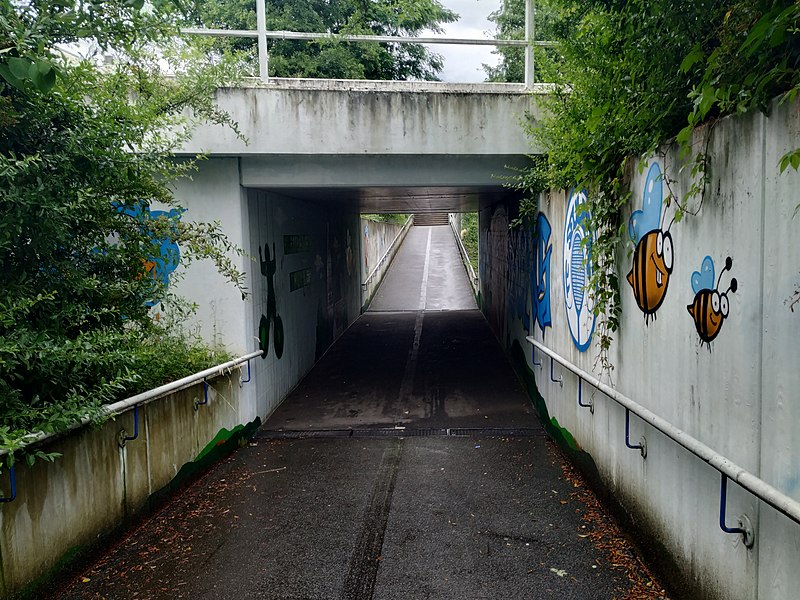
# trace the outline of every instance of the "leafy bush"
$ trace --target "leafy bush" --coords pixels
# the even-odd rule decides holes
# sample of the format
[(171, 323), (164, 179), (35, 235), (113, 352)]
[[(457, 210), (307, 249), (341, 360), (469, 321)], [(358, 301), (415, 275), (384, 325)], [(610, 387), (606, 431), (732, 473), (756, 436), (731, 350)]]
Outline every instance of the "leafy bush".
[(373, 221), (399, 225), (405, 225), (409, 215), (405, 214), (383, 213), (378, 214), (365, 214), (361, 215), (362, 218)]
[[(194, 163), (173, 161), (170, 152), (185, 139), (197, 119), (231, 125), (229, 118), (215, 109), (212, 95), (217, 85), (236, 76), (226, 61), (206, 65), (196, 62), (204, 53), (172, 38), (176, 16), (164, 1), (143, 9), (143, 3), (117, 0), (99, 1), (83, 7), (61, 0), (39, 0), (1, 4), (0, 11), (0, 271), (0, 448), (14, 450), (28, 431), (62, 431), (78, 417), (102, 418), (101, 405), (214, 363), (219, 357), (166, 325), (152, 321), (149, 305), (165, 296), (165, 282), (154, 261), (164, 243), (181, 247), (181, 264), (210, 259), (231, 282), (241, 288), (243, 277), (233, 262), (237, 252), (216, 223), (195, 223), (182, 219), (167, 183), (190, 173)], [(89, 60), (67, 60), (55, 45), (85, 39), (117, 54), (114, 66), (101, 68)], [(149, 207), (160, 205), (176, 209), (159, 217), (145, 218)], [(164, 78), (159, 69), (167, 61), (175, 77)]]
[(477, 273), (479, 257), (478, 213), (473, 212), (463, 214), (462, 219), (462, 241), (473, 268)]
[[(725, 115), (757, 108), (766, 112), (775, 96), (794, 99), (800, 87), (800, 4), (790, 0), (629, 0), (542, 0), (543, 10), (548, 16), (548, 32), (558, 43), (559, 60), (549, 62), (550, 74), (559, 85), (547, 108), (547, 116), (530, 127), (529, 133), (547, 148), (546, 178), (539, 178), (539, 164), (521, 185), (535, 192), (551, 187), (562, 188), (577, 186), (589, 189), (587, 208), (596, 235), (591, 246), (592, 277), (588, 285), (597, 290), (594, 309), (598, 315), (597, 339), (602, 370), (613, 369), (606, 355), (619, 324), (620, 299), (615, 254), (620, 244), (629, 242), (620, 214), (629, 197), (627, 168), (631, 159), (652, 156), (661, 144), (677, 138), (696, 180), (692, 193), (703, 196), (705, 188), (705, 155), (690, 145), (694, 128)], [(786, 155), (776, 168), (800, 167), (800, 149)], [(689, 198), (669, 198), (678, 204), (677, 221), (683, 216)], [(536, 210), (535, 203), (526, 204), (529, 214)]]

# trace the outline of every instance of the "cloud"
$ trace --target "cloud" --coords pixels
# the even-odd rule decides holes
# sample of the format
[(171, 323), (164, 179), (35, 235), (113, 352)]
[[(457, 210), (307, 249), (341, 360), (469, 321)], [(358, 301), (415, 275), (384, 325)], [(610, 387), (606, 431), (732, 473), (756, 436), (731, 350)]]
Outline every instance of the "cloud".
[[(440, 75), (443, 81), (458, 83), (481, 82), (485, 80), (485, 73), (482, 68), (482, 63), (497, 65), (498, 57), (493, 54), (494, 46), (439, 45), (430, 47), (433, 51), (444, 56), (444, 68)], [(444, 26), (446, 37), (461, 38), (491, 38), (495, 27), (488, 19), (489, 14), (499, 9), (503, 0), (443, 0), (441, 4), (461, 15), (459, 20)]]

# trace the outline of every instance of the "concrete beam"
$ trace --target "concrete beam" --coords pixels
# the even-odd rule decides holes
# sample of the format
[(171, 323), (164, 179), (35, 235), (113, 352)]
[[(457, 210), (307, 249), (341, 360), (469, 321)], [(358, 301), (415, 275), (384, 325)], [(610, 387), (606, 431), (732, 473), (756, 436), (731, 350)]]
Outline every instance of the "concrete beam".
[(238, 87), (217, 90), (217, 104), (235, 119), (249, 143), (245, 144), (228, 129), (211, 125), (200, 127), (182, 150), (183, 154), (207, 153), (216, 156), (291, 155), (442, 155), (447, 156), (514, 155), (538, 153), (542, 150), (532, 146), (521, 125), (526, 119), (536, 119), (541, 113), (540, 102), (549, 89), (545, 86), (528, 93), (519, 84), (479, 84), (461, 85), (421, 82), (372, 82), (337, 80), (273, 80), (268, 84), (250, 82)]

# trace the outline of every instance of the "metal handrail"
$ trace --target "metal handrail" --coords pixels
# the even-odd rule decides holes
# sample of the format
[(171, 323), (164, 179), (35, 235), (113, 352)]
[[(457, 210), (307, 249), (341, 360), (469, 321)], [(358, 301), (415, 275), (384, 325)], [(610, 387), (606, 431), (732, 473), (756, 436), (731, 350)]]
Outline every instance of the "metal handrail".
[(769, 484), (664, 419), (601, 381), (591, 374), (581, 369), (542, 344), (529, 335), (526, 340), (540, 350), (628, 410), (646, 422), (727, 477), (733, 480), (752, 494), (795, 522), (800, 524), (800, 503)]
[(401, 229), (397, 234), (387, 249), (381, 257), (374, 268), (362, 283), (362, 290), (366, 290), (369, 282), (374, 278), (385, 261), (394, 248), (400, 238), (413, 223), (413, 215), (410, 215)]
[(413, 43), (469, 45), (516, 46), (525, 47), (525, 86), (529, 89), (533, 88), (535, 73), (533, 47), (553, 47), (557, 44), (551, 41), (535, 40), (535, 19), (534, 0), (525, 0), (525, 40), (519, 40), (474, 38), (416, 37), (369, 35), (343, 35), (320, 32), (268, 31), (266, 27), (266, 0), (255, 0), (257, 21), (257, 30), (229, 30), (210, 28), (181, 28), (182, 33), (192, 35), (202, 35), (214, 37), (243, 37), (258, 40), (259, 76), (265, 82), (269, 81), (267, 39), (307, 40), (329, 40), (365, 42), (379, 42), (404, 44)]
[[(326, 32), (303, 32), (280, 30), (269, 30), (264, 33), (267, 39), (296, 40), (312, 41), (317, 40), (326, 40), (348, 42), (369, 42), (458, 45), (499, 46), (527, 47), (529, 44), (538, 47), (554, 47), (556, 42), (542, 40), (529, 42), (525, 40), (478, 38), (453, 38), (438, 36), (429, 37), (372, 35), (338, 34)], [(214, 28), (188, 28), (181, 28), (182, 33), (190, 35), (202, 35), (210, 37), (229, 37), (258, 39), (258, 30), (233, 30)]]
[[(150, 402), (169, 393), (179, 391), (207, 378), (210, 377), (223, 375), (235, 367), (254, 358), (262, 355), (262, 351), (258, 350), (226, 362), (147, 391), (109, 405), (104, 408), (107, 416), (115, 416)], [(86, 416), (72, 424), (65, 430), (47, 433), (42, 431), (30, 434), (24, 438), (17, 450), (42, 443), (51, 438), (58, 437), (89, 424), (92, 420)], [(0, 457), (9, 454), (8, 449), (0, 449)]]
[(475, 272), (474, 268), (464, 246), (460, 236), (460, 232), (456, 231), (453, 215), (449, 215), (449, 223), (461, 255), (469, 276), (471, 284), (476, 294), (478, 293), (479, 279)]

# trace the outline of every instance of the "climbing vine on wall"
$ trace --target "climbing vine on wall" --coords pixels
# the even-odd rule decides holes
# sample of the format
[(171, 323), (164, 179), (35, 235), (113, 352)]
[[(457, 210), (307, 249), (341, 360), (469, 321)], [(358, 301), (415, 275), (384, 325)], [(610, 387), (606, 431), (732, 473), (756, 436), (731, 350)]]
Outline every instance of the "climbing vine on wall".
[[(706, 187), (706, 147), (715, 120), (727, 114), (757, 109), (768, 112), (774, 97), (781, 101), (793, 101), (800, 89), (800, 4), (787, 0), (766, 1), (658, 0), (542, 0), (549, 14), (558, 16), (552, 32), (563, 60), (556, 65), (556, 87), (543, 120), (530, 123), (529, 134), (547, 149), (546, 187), (587, 189), (586, 206), (594, 233), (589, 260), (592, 264), (589, 289), (595, 289), (594, 310), (598, 318), (595, 334), (599, 366), (604, 373), (613, 370), (607, 354), (620, 322), (620, 286), (615, 258), (621, 243), (633, 250), (622, 212), (630, 197), (631, 167), (637, 158), (653, 156), (658, 148), (671, 140), (681, 146), (684, 163), (695, 180), (684, 198), (677, 198), (669, 187), (670, 174), (665, 167), (666, 202), (675, 202), (676, 223), (687, 213), (697, 213)], [(787, 153), (775, 169), (800, 168), (800, 149)], [(693, 147), (696, 127), (711, 123), (704, 131), (704, 143)], [(533, 216), (533, 207), (523, 207), (522, 216)]]

